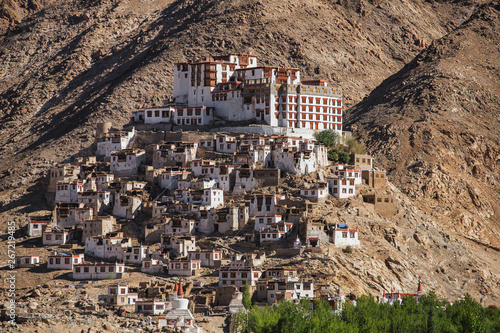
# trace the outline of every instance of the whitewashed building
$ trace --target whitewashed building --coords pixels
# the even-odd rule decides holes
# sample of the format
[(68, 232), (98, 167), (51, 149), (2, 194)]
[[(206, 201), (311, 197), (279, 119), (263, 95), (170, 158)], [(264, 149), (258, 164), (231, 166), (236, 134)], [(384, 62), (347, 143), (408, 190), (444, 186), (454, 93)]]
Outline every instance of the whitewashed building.
[(331, 237), (331, 241), (335, 246), (342, 247), (347, 246), (358, 247), (360, 246), (360, 242), (358, 238), (358, 229), (349, 229), (346, 224), (336, 224)]
[(102, 295), (98, 295), (98, 301), (114, 306), (120, 306), (133, 305), (138, 299), (138, 293), (130, 293), (128, 284), (122, 283), (117, 284), (112, 284), (108, 285), (107, 294)]
[(257, 294), (260, 296), (259, 299), (264, 299), (269, 304), (273, 304), (279, 301), (284, 300), (292, 301), (302, 299), (314, 299), (314, 286), (313, 281), (305, 281), (301, 280), (296, 277), (282, 277), (277, 279), (265, 279), (257, 282)]
[(69, 254), (59, 253), (56, 252), (52, 255), (48, 256), (47, 265), (47, 269), (62, 270), (73, 270), (73, 266), (77, 264), (82, 264), (84, 261), (84, 254), (79, 254), (77, 255), (73, 254)]
[(37, 237), (42, 236), (42, 230), (48, 225), (54, 225), (50, 218), (42, 218), (32, 217), (28, 225), (28, 236), (33, 237)]
[(222, 258), (222, 251), (220, 250), (216, 250), (212, 249), (214, 250), (200, 250), (188, 251), (188, 260), (199, 260), (200, 262), (201, 267), (213, 267), (220, 266), (220, 265)]
[(121, 263), (84, 263), (82, 264), (78, 264), (73, 266), (73, 272), (72, 276), (74, 280), (95, 280), (114, 279), (118, 279), (122, 278), (125, 271), (125, 265)]
[(321, 80), (300, 81), (300, 69), (281, 67), (258, 67), (256, 56), (249, 54), (230, 54), (198, 61), (179, 63), (174, 67), (174, 83), (173, 96), (175, 103), (186, 104), (191, 107), (202, 106), (215, 108), (215, 116), (230, 121), (260, 120), (271, 126), (306, 129), (310, 131), (328, 129), (333, 129), (341, 135), (342, 127), (342, 89), (327, 87), (327, 81)]
[(293, 223), (283, 222), (279, 222), (277, 223), (268, 223), (266, 227), (262, 228), (259, 232), (260, 242), (278, 241), (288, 236), (293, 226)]
[(85, 180), (74, 180), (67, 182), (61, 181), (57, 182), (56, 189), (55, 202), (76, 202), (78, 199), (78, 193), (84, 191)]
[(141, 265), (143, 260), (147, 257), (148, 249), (148, 247), (143, 245), (135, 245), (126, 248), (123, 248), (123, 253), (122, 257), (125, 263), (128, 264), (132, 264)]
[(133, 149), (124, 149), (120, 150), (111, 152), (110, 171), (116, 176), (132, 176), (137, 174), (138, 169), (141, 164), (145, 162), (146, 158), (145, 151), (141, 150)]
[(250, 267), (246, 268), (240, 268), (222, 267), (219, 271), (219, 281), (218, 286), (221, 287), (226, 286), (233, 285), (239, 288), (245, 285), (245, 281), (247, 281), (249, 286), (255, 286), (258, 280), (262, 275), (262, 270)]
[(201, 267), (200, 260), (170, 260), (168, 264), (168, 275), (185, 276), (193, 276), (197, 274)]
[(341, 164), (337, 164), (332, 166), (332, 172), (337, 176), (340, 178), (349, 179), (354, 179), (355, 181), (355, 185), (361, 184), (362, 182), (362, 173), (360, 169), (356, 169), (351, 166)]
[(303, 189), (300, 190), (300, 196), (314, 202), (324, 201), (328, 196), (329, 193), (328, 188), (328, 183), (326, 183), (322, 186), (318, 186), (313, 188)]
[(161, 247), (170, 251), (174, 256), (183, 257), (187, 257), (189, 252), (190, 251), (194, 251), (196, 248), (196, 236), (176, 236), (167, 234), (161, 235)]
[(281, 215), (271, 214), (265, 214), (263, 215), (256, 215), (255, 218), (254, 229), (255, 231), (259, 231), (263, 228), (267, 226), (268, 224), (272, 224), (277, 223), (282, 221), (282, 217)]
[(146, 273), (152, 274), (156, 274), (163, 273), (164, 271), (164, 265), (162, 261), (157, 259), (153, 259), (152, 258), (148, 259), (144, 259), (142, 262), (141, 268), (141, 272)]
[(20, 256), (15, 258), (15, 267), (20, 268), (28, 268), (33, 267), (39, 264), (40, 262), (40, 257), (38, 256)]
[(347, 198), (356, 196), (355, 185), (355, 179), (353, 178), (347, 179), (341, 178), (334, 176), (336, 177), (331, 177), (327, 178), (328, 186), (330, 194), (337, 198)]
[(42, 235), (42, 242), (43, 246), (47, 246), (62, 245), (68, 243), (70, 239), (69, 231), (56, 227), (48, 226), (43, 230)]
[(250, 216), (264, 215), (268, 214), (271, 215), (275, 214), (276, 210), (276, 206), (279, 200), (284, 200), (286, 195), (278, 194), (255, 194), (253, 195), (249, 195), (248, 197), (250, 200), (249, 212)]
[(155, 299), (148, 299), (146, 300), (139, 300), (135, 301), (135, 313), (139, 313), (154, 315), (164, 314), (169, 306), (169, 302)]
[(108, 236), (96, 236), (85, 239), (85, 247), (84, 254), (98, 258), (113, 260), (118, 260), (123, 261), (125, 252), (126, 249), (132, 246), (131, 238), (114, 237)]
[(128, 148), (131, 142), (135, 136), (135, 129), (132, 127), (132, 131), (128, 132), (124, 131), (109, 131), (96, 138), (97, 140), (97, 147), (96, 156), (110, 156), (113, 151), (122, 150)]
[(115, 196), (115, 201), (113, 207), (113, 215), (115, 216), (129, 219), (133, 219), (140, 213), (142, 205), (142, 201), (139, 197), (133, 196), (124, 195), (118, 192)]

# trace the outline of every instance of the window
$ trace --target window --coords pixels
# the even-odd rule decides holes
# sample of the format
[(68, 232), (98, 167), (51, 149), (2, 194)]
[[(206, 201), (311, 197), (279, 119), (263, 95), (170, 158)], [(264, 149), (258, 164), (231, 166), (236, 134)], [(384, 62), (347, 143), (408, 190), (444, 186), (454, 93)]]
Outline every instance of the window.
[(342, 232), (342, 238), (347, 238), (347, 232)]
[(76, 273), (80, 273), (80, 267), (76, 267), (75, 270)]
[(84, 267), (84, 272), (87, 273), (89, 272), (89, 267)]

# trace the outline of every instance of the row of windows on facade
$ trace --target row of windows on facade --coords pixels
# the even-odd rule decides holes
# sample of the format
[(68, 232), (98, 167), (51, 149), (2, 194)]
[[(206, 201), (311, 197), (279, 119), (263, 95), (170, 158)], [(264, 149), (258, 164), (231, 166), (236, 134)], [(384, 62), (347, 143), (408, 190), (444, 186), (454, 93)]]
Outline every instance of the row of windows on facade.
[[(222, 274), (222, 278), (225, 279), (229, 278), (234, 279), (236, 279), (236, 273), (232, 273), (224, 272)], [(242, 272), (241, 273), (241, 278), (246, 279), (248, 278), (249, 274), (250, 273)], [(254, 278), (258, 278), (259, 277), (259, 273), (255, 272), (253, 274)]]
[(271, 234), (269, 233), (262, 232), (261, 236), (263, 237), (261, 238), (267, 238), (265, 237), (269, 238), (276, 239), (278, 238), (276, 233)]
[[(181, 265), (182, 265), (182, 269), (189, 269), (189, 263), (173, 263), (169, 265), (171, 265), (171, 269), (181, 269)], [(196, 269), (199, 268), (197, 263), (193, 263), (192, 265), (192, 269)]]
[[(193, 115), (193, 110), (187, 108), (186, 112), (186, 116), (201, 116), (201, 109), (195, 109), (194, 113)], [(161, 111), (161, 114), (162, 118), (170, 118), (170, 113), (172, 112), (166, 111)], [(178, 108), (177, 112), (177, 116), (181, 117), (184, 116), (184, 110)], [(146, 115), (149, 119), (153, 117), (153, 111), (148, 111), (147, 110)], [(160, 118), (160, 110), (155, 110), (154, 113), (154, 117), (158, 118), (159, 116)], [(207, 110), (206, 114), (209, 115), (210, 113), (208, 109)]]
[[(49, 258), (49, 264), (53, 265), (55, 261), (55, 264), (61, 264), (61, 258)], [(64, 258), (64, 264), (70, 264), (71, 262), (71, 258)], [(76, 258), (74, 258), (74, 263), (78, 263), (78, 259)]]
[[(271, 290), (276, 290), (275, 285), (273, 282), (272, 284), (266, 285), (268, 284), (263, 284), (259, 285), (259, 289), (260, 291)], [(292, 290), (294, 289), (294, 285), (292, 284), (285, 284), (279, 283), (278, 286), (277, 290)], [(310, 290), (311, 288), (311, 284), (309, 283), (304, 283), (302, 284), (295, 284), (295, 288), (295, 290), (299, 290), (301, 289), (306, 290)]]
[[(101, 266), (100, 268), (99, 266), (99, 271), (97, 267), (95, 268), (95, 272), (99, 272), (104, 273), (106, 272), (106, 266)], [(115, 267), (114, 266), (109, 266), (108, 268), (108, 272), (114, 272)], [(90, 271), (89, 267), (83, 267), (83, 272), (85, 273), (89, 273)], [(81, 271), (81, 267), (75, 267), (75, 271), (76, 273), (80, 273)], [(122, 267), (116, 267), (117, 268), (117, 272), (122, 272)]]
[(298, 107), (295, 105), (290, 105), (286, 106), (282, 105), (280, 109), (277, 103), (275, 106), (275, 110), (277, 111), (281, 110), (281, 112), (285, 112), (289, 111), (290, 115), (296, 114), (298, 109), (302, 114), (303, 114), (307, 115), (308, 113), (317, 114), (322, 113), (326, 115), (339, 115), (339, 119), (342, 114), (341, 109), (331, 108), (333, 107), (307, 106)]
[[(354, 194), (354, 190), (352, 188), (347, 191), (346, 188), (343, 188), (342, 191), (343, 194), (348, 194), (346, 193), (353, 194)], [(333, 188), (333, 193), (338, 193), (338, 189), (337, 188)]]
[[(302, 128), (315, 129), (317, 130), (320, 129), (319, 124), (318, 122), (308, 121), (302, 121)], [(339, 124), (335, 125), (336, 124), (326, 123), (324, 128), (341, 130), (343, 125)], [(295, 121), (289, 121), (289, 127), (293, 127), (298, 128), (300, 123), (301, 122)]]
[[(315, 190), (311, 190), (311, 195), (316, 195), (316, 191)], [(305, 192), (304, 190), (304, 195), (309, 195), (309, 191), (307, 189)], [(321, 190), (319, 190), (318, 193), (318, 195), (323, 195), (323, 191)]]
[[(346, 231), (342, 232), (342, 238), (348, 238), (348, 233), (349, 232)], [(349, 234), (350, 238), (355, 238), (355, 233), (354, 231), (350, 231)]]

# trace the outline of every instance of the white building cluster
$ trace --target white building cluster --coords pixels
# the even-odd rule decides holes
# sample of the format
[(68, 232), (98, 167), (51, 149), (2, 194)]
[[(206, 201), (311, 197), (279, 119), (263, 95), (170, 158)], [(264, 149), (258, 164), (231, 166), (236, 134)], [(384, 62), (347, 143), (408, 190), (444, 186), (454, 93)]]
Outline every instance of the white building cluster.
[[(247, 283), (256, 289), (257, 300), (269, 303), (315, 297), (313, 280), (300, 278), (293, 268), (261, 268), (266, 253), (241, 254), (226, 246), (208, 249), (199, 237), (229, 235), (243, 236), (246, 242), (287, 251), (294, 255), (304, 246), (313, 248), (330, 242), (339, 247), (359, 246), (358, 229), (339, 223), (333, 225), (317, 219), (319, 206), (327, 200), (344, 199), (357, 196), (357, 187), (365, 185), (376, 189), (387, 183), (385, 172), (374, 168), (370, 155), (353, 155), (353, 165), (330, 165), (326, 147), (312, 139), (288, 135), (234, 134), (220, 133), (200, 136), (198, 142), (168, 141), (166, 133), (142, 133), (134, 128), (128, 131), (113, 130), (110, 123), (98, 124), (96, 132), (97, 156), (76, 159), (73, 165), (61, 165), (50, 169), (47, 193), (54, 205), (51, 216), (33, 217), (28, 225), (28, 236), (41, 237), (43, 246), (51, 247), (47, 263), (47, 269), (71, 271), (74, 280), (122, 279), (127, 273), (127, 266), (134, 266), (145, 274), (179, 276), (192, 279), (218, 268), (219, 288), (240, 288)], [(165, 123), (178, 126), (210, 126), (214, 120), (258, 122), (269, 126), (313, 131), (327, 129), (342, 132), (342, 93), (340, 89), (328, 87), (326, 81), (317, 80), (301, 81), (299, 69), (280, 67), (259, 67), (255, 55), (232, 54), (202, 61), (175, 64), (173, 104), (134, 112), (132, 119), (149, 124)], [(127, 284), (113, 283), (99, 299), (110, 306), (133, 306), (136, 312), (162, 316), (157, 318), (160, 326), (187, 331), (197, 330), (179, 284), (171, 298), (159, 297), (156, 289), (149, 295), (132, 291)], [(304, 182), (287, 193), (281, 185), (288, 175), (302, 176), (317, 171), (322, 180), (313, 184)], [(373, 194), (362, 199), (385, 213), (391, 213), (392, 198)], [(40, 257), (26, 256), (15, 262), (20, 268), (40, 265)], [(59, 252), (56, 247), (72, 248), (75, 243), (85, 244), (83, 253)], [(142, 231), (141, 240), (125, 236), (135, 228)], [(159, 244), (157, 252), (150, 251), (152, 244)]]
[(168, 123), (181, 126), (188, 125), (195, 126), (211, 125), (214, 119), (222, 119), (228, 122), (258, 121), (273, 127), (299, 128), (313, 131), (317, 130), (332, 129), (341, 134), (342, 128), (342, 92), (340, 88), (329, 87), (326, 80), (314, 80), (300, 81), (300, 69), (283, 67), (258, 66), (257, 56), (249, 54), (230, 54), (197, 61), (177, 63), (174, 68), (173, 104), (137, 111), (132, 114), (133, 121), (142, 121), (147, 124)]

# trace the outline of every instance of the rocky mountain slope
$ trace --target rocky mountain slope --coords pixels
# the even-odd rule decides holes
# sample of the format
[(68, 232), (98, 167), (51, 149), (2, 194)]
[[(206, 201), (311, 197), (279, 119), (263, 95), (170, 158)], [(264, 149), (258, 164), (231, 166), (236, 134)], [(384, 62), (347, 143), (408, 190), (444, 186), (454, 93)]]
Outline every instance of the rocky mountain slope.
[(498, 198), (500, 187), (500, 67), (499, 60), (500, 7), (497, 3), (483, 6), (464, 24), (443, 38), (436, 41), (400, 71), (387, 79), (365, 99), (348, 111), (348, 121), (370, 151), (375, 152), (378, 161), (389, 170), (391, 179), (431, 217), (446, 224), (448, 228), (463, 236), (500, 250), (500, 202)]

